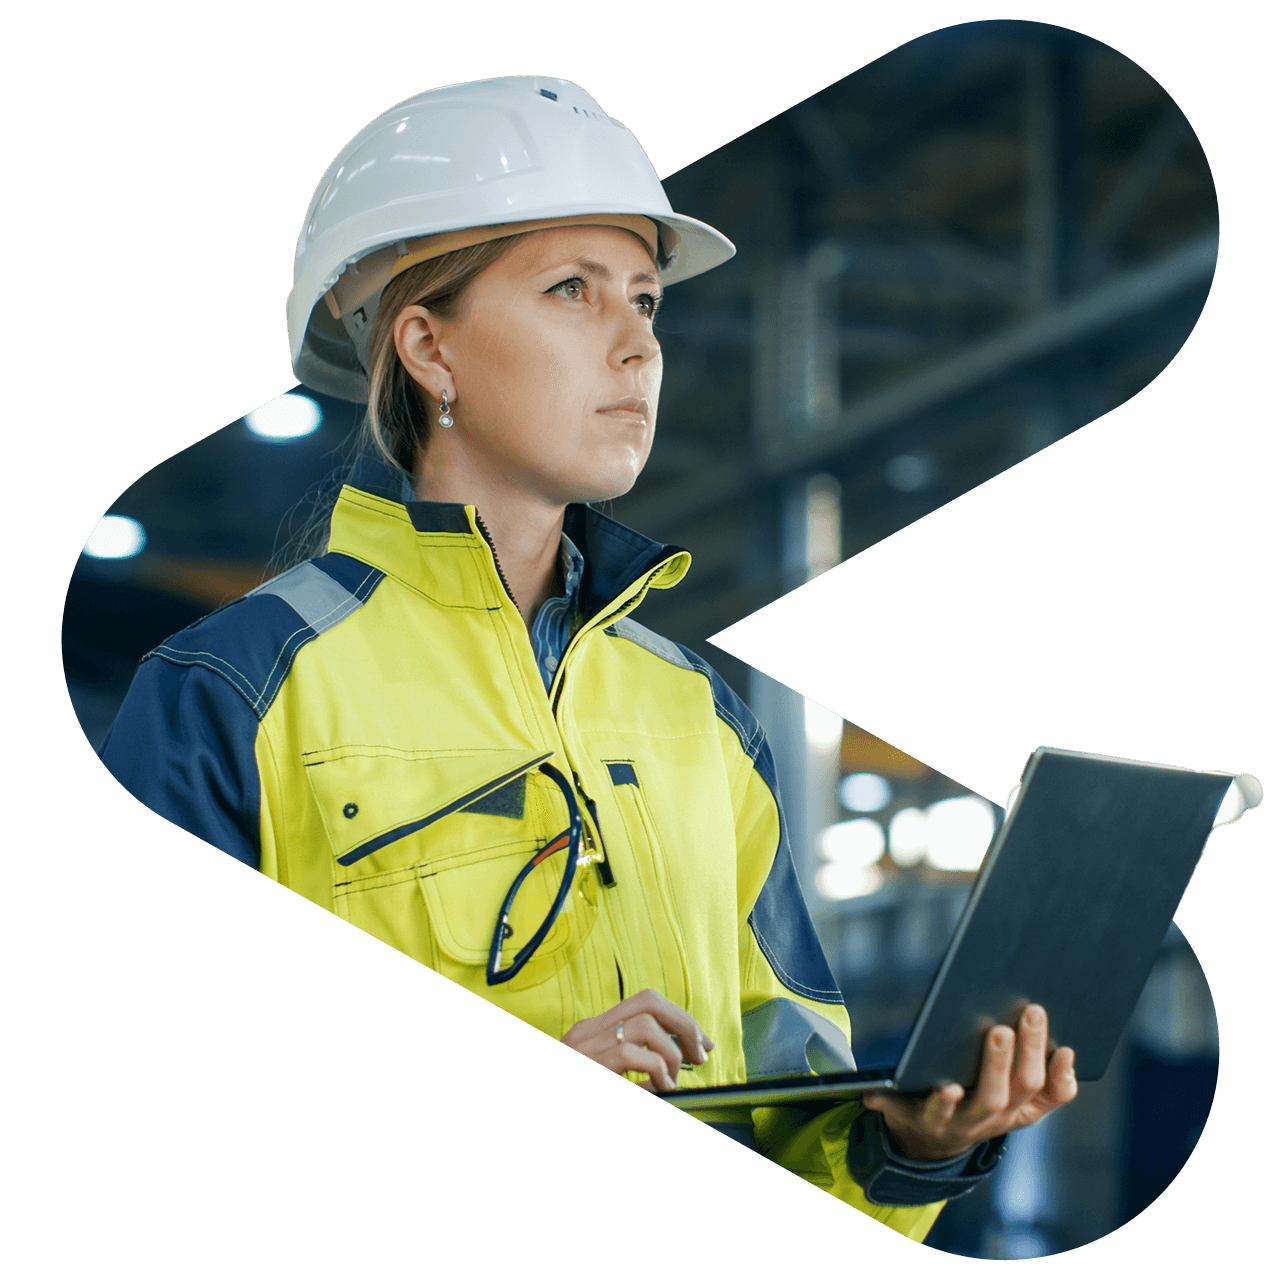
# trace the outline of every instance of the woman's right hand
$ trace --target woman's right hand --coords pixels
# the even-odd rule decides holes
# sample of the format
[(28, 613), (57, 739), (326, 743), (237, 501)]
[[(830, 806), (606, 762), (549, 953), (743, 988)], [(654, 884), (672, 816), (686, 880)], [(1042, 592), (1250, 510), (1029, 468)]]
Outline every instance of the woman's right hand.
[(630, 1070), (649, 1076), (638, 1084), (653, 1093), (677, 1090), (681, 1060), (701, 1066), (714, 1046), (690, 1014), (651, 988), (631, 996), (601, 1015), (579, 1021), (561, 1038), (563, 1043), (620, 1075)]

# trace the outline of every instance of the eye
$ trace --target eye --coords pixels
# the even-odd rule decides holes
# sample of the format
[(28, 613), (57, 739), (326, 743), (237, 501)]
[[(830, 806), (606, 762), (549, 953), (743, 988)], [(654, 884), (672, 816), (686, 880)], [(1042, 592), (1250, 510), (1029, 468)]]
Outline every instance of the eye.
[[(586, 281), (579, 275), (574, 275), (569, 278), (551, 286), (547, 292), (556, 293), (561, 289), (578, 289), (580, 296), (586, 287)], [(654, 297), (652, 293), (642, 293), (634, 301), (643, 303), (649, 310), (645, 312), (646, 319), (652, 320), (662, 305), (662, 298)]]
[(586, 286), (586, 281), (579, 275), (575, 275), (571, 280), (562, 280), (558, 284), (554, 284), (548, 289), (547, 293), (553, 293), (560, 289), (576, 289), (581, 292)]
[(659, 310), (662, 300), (660, 296), (649, 293), (644, 293), (633, 299), (633, 304), (640, 313), (651, 320), (655, 317)]

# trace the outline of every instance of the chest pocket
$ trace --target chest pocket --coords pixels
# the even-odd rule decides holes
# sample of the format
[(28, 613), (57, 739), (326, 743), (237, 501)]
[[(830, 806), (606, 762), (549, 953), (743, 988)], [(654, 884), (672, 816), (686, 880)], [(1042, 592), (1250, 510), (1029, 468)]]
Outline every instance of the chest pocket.
[(626, 835), (632, 855), (630, 869), (646, 908), (616, 927), (629, 990), (654, 987), (683, 1008), (689, 1008), (692, 998), (689, 970), (683, 938), (684, 934), (671, 889), (666, 849), (651, 811), (635, 763), (629, 760), (604, 760), (621, 829)]
[[(491, 996), (484, 975), (500, 905), (523, 865), (569, 824), (563, 796), (536, 769), (550, 755), (506, 750), (444, 754), (356, 744), (305, 754), (306, 772), (333, 854), (334, 910), (350, 922), (478, 993)], [(515, 993), (551, 978), (585, 940), (596, 914), (595, 878), (580, 868), (566, 905), (530, 963), (506, 986)], [(568, 851), (549, 856), (523, 883), (510, 914), (510, 949), (518, 948), (537, 931), (553, 905)]]

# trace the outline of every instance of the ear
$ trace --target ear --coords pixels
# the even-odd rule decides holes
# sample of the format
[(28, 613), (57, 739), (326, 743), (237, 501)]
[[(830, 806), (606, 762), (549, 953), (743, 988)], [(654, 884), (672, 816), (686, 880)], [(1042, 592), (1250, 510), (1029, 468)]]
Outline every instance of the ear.
[(432, 399), (438, 400), (446, 393), (451, 401), (456, 400), (456, 391), (451, 370), (440, 349), (439, 333), (440, 321), (423, 306), (412, 305), (404, 308), (397, 316), (392, 325), (394, 345), (404, 367), (410, 376)]

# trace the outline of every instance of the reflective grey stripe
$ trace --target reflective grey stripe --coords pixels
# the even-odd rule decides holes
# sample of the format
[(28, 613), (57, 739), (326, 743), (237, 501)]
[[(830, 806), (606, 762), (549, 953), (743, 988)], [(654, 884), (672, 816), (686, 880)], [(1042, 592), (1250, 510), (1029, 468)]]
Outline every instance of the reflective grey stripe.
[(743, 1015), (743, 1047), (748, 1079), (857, 1070), (854, 1056), (840, 1029), (822, 1016), (793, 1000), (779, 997), (767, 1001)]
[(362, 602), (312, 562), (306, 562), (258, 587), (250, 595), (268, 594), (277, 596), (290, 606), (318, 635), (350, 615)]
[(700, 670), (675, 643), (641, 625), (628, 616), (610, 625), (606, 630), (631, 641), (655, 655), (681, 668), (692, 671)]

